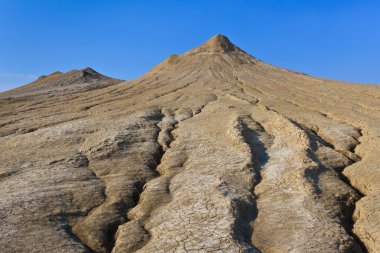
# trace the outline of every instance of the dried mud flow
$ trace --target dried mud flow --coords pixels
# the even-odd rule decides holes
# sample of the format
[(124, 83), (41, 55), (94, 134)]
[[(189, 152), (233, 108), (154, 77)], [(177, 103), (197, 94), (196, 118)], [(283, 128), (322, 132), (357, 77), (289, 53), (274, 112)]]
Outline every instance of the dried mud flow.
[(270, 253), (333, 252), (380, 253), (380, 86), (347, 83), (314, 77), (269, 65), (247, 54), (221, 35), (217, 35), (198, 47), (180, 55), (172, 55), (141, 77), (127, 82), (104, 76), (89, 68), (43, 76), (33, 83), (0, 94), (0, 252), (66, 252), (126, 253), (131, 252), (256, 252)]

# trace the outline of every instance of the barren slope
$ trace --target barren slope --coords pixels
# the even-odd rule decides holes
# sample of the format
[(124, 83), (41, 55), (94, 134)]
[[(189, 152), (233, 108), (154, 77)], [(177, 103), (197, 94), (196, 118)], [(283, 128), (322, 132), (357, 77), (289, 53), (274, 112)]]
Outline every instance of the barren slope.
[[(92, 90), (75, 89), (75, 92), (46, 94), (46, 90), (36, 96), (0, 100), (0, 252), (233, 252), (380, 252), (380, 88), (375, 86), (353, 84), (315, 78), (272, 66), (254, 58), (230, 43), (226, 37), (217, 35), (202, 45), (184, 54), (170, 57), (138, 79)], [(55, 83), (67, 83), (62, 77), (52, 77)]]
[(49, 95), (55, 96), (56, 95), (65, 95), (78, 92), (82, 92), (106, 87), (121, 82), (121, 80), (110, 78), (101, 74), (90, 68), (86, 68), (81, 70), (74, 70), (64, 73), (58, 71), (46, 76), (41, 76), (35, 81), (31, 83), (6, 92), (0, 93), (0, 98), (16, 98), (28, 96)]

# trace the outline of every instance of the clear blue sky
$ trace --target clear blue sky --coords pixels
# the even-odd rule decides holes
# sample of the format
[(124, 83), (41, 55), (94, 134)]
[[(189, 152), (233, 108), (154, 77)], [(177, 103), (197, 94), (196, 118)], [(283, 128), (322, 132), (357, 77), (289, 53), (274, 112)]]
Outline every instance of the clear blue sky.
[(320, 0), (261, 0), (232, 0), (228, 1), (218, 0), (159, 1), (135, 0), (128, 1), (66, 0), (0, 0), (0, 91), (25, 84), (42, 75), (57, 71), (65, 71), (82, 68), (89, 66), (106, 75), (123, 79), (130, 79), (138, 77), (172, 53), (182, 53), (202, 43), (210, 37), (218, 33), (226, 35), (234, 43), (254, 56), (272, 64), (317, 76), (356, 82), (380, 84), (380, 1)]

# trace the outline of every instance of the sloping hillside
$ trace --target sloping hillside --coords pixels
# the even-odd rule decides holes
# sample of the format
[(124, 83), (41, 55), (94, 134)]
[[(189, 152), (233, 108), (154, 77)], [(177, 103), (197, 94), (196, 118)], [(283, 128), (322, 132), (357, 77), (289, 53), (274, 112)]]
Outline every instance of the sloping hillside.
[[(87, 80), (83, 71), (72, 74), (53, 74), (14, 92), (26, 92), (34, 96), (0, 100), (0, 252), (264, 252), (380, 252), (380, 87), (347, 83), (313, 77), (273, 66), (254, 58), (234, 45), (225, 36), (217, 35), (202, 45), (181, 55), (172, 55), (143, 76), (131, 81), (104, 85), (103, 78), (91, 78), (90, 83), (103, 88), (77, 93), (68, 92), (56, 97), (39, 91), (41, 86), (55, 91), (57, 87), (67, 87), (76, 83), (77, 77)], [(47, 86), (41, 84), (49, 79)]]

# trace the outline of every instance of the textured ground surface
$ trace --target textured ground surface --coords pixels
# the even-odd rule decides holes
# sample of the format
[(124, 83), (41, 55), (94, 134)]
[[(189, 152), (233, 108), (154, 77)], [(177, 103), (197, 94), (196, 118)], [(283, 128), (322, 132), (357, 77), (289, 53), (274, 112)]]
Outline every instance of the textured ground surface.
[(128, 82), (108, 78), (90, 69), (65, 73), (54, 73), (22, 88), (0, 94), (0, 252), (96, 252), (100, 253), (157, 252), (359, 252), (379, 253), (380, 246), (380, 86), (359, 85), (315, 78), (269, 65), (254, 58), (233, 45), (225, 37), (218, 35), (193, 50), (178, 56), (171, 56), (142, 77)]

